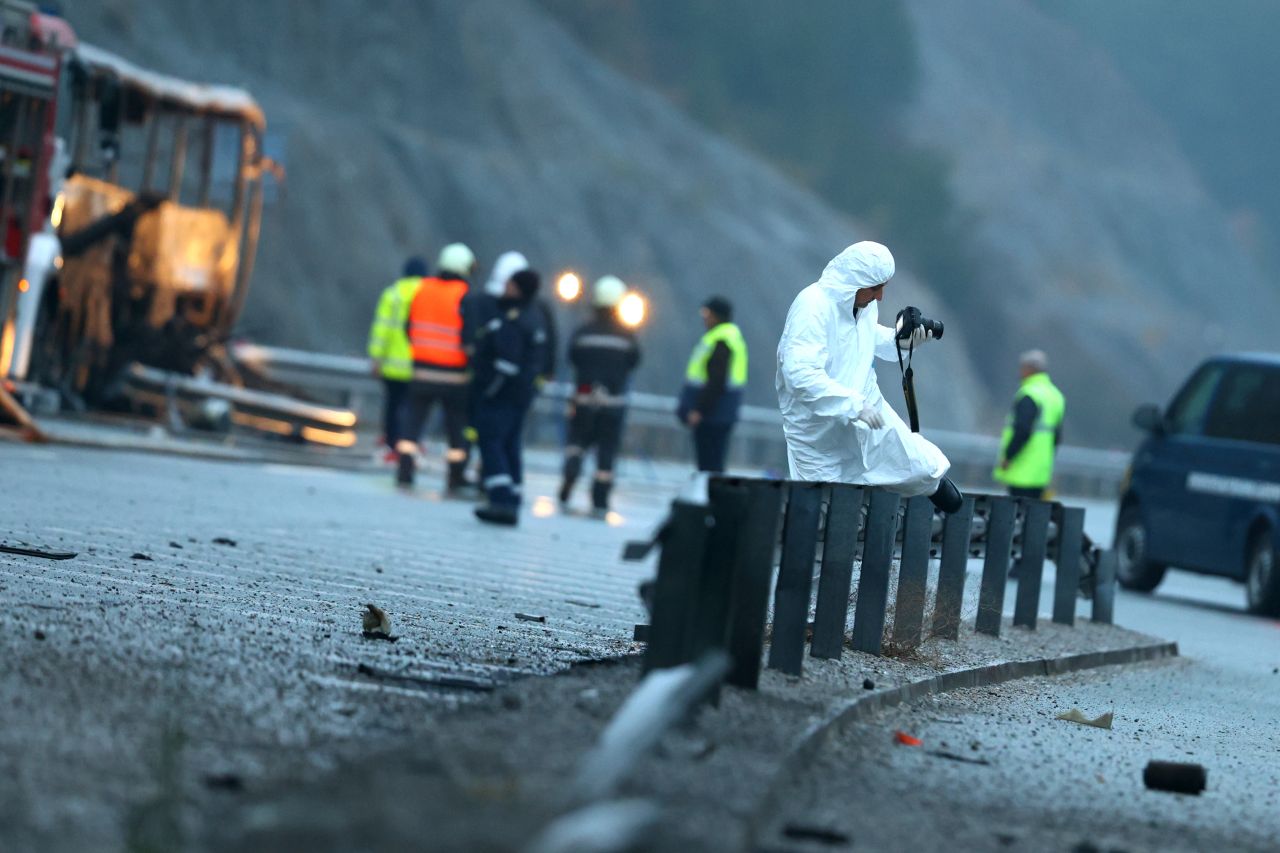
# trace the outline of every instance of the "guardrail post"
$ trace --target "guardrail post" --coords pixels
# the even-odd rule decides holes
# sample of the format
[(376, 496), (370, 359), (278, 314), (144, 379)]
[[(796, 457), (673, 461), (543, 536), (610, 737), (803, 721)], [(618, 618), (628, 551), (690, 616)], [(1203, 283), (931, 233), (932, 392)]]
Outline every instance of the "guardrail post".
[(928, 578), (928, 565), (932, 534), (933, 506), (927, 497), (917, 496), (908, 500), (904, 519), (901, 554), (892, 638), (894, 644), (903, 648), (914, 648), (920, 644)]
[(935, 636), (953, 640), (958, 639), (974, 507), (974, 499), (967, 496), (961, 509), (945, 518), (944, 526), (939, 577), (931, 633)]
[(900, 500), (898, 495), (879, 488), (869, 489), (870, 496), (851, 642), (852, 647), (856, 650), (879, 654), (882, 648), (889, 582)]
[(652, 618), (643, 668), (645, 672), (679, 665), (689, 661), (692, 642), (692, 627), (708, 532), (712, 523), (712, 516), (708, 506), (678, 500), (673, 502), (667, 528), (664, 534), (653, 595)]
[(843, 651), (853, 568), (859, 534), (862, 526), (862, 509), (865, 492), (861, 487), (835, 483), (831, 488), (831, 495), (826, 517), (825, 534), (817, 597), (811, 655), (819, 658), (838, 659)]
[(729, 616), (735, 582), (739, 530), (747, 505), (747, 493), (740, 480), (712, 476), (708, 484), (708, 500), (713, 523), (708, 531), (690, 631), (690, 661), (713, 649), (726, 650)]
[(1022, 531), (1022, 549), (1016, 572), (1018, 582), (1017, 587), (1013, 624), (1035, 630), (1037, 622), (1037, 614), (1041, 590), (1049, 521), (1053, 505), (1040, 500), (1029, 500), (1024, 503), (1025, 509)]
[(1066, 507), (1059, 504), (1056, 508), (1056, 521), (1058, 532), (1055, 559), (1056, 570), (1053, 615), (1053, 622), (1070, 626), (1074, 625), (1080, 565), (1082, 555), (1085, 508)]
[(783, 537), (782, 552), (775, 594), (773, 632), (768, 666), (791, 675), (800, 675), (802, 671), (810, 595), (816, 554), (818, 527), (824, 486), (819, 483), (790, 483)]
[(754, 480), (745, 482), (747, 497), (745, 512), (738, 531), (736, 577), (729, 614), (728, 645), (732, 660), (731, 668), (726, 680), (730, 685), (754, 690), (758, 685), (768, 604), (770, 582), (772, 578), (776, 543), (782, 512), (783, 481)]
[(1111, 625), (1113, 618), (1118, 553), (1113, 550), (1104, 550), (1099, 555), (1095, 572), (1092, 613), (1092, 621)]
[(985, 496), (981, 499), (987, 508), (986, 527), (986, 543), (978, 611), (975, 626), (976, 631), (996, 636), (1000, 634), (1002, 611), (1009, 566), (1017, 504), (1013, 499), (999, 496)]

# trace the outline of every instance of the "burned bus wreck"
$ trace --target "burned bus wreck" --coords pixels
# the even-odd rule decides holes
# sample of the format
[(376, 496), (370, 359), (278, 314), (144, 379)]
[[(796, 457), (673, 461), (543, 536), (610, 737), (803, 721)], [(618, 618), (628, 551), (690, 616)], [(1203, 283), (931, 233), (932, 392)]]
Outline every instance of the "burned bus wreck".
[(19, 283), (10, 374), (49, 385), (93, 405), (109, 397), (123, 369), (134, 361), (187, 374), (202, 366), (233, 327), (247, 292), (261, 216), (264, 161), (261, 150), (264, 115), (250, 96), (240, 90), (192, 84), (145, 71), (105, 51), (81, 43), (64, 56), (54, 108), (58, 117), (50, 165), (48, 228), (36, 235)]
[[(263, 205), (263, 180), (280, 172), (263, 153), (264, 113), (250, 94), (240, 89), (185, 81), (144, 69), (103, 49), (78, 41), (68, 23), (24, 3), (0, 1), (4, 27), (0, 42), (0, 181), (0, 220), (6, 227), (0, 284), (0, 377), (56, 390), (63, 406), (75, 409), (128, 406), (153, 411), (165, 401), (154, 377), (171, 374), (199, 377), (210, 396), (227, 402), (234, 421), (281, 436), (300, 436), (305, 426), (342, 435), (326, 443), (353, 442), (351, 413), (337, 412), (330, 423), (291, 416), (288, 398), (279, 396), (279, 419), (264, 416), (261, 405), (251, 414), (230, 400), (245, 378), (227, 356), (224, 346), (245, 304), (258, 242)], [(185, 383), (184, 403), (202, 396)]]

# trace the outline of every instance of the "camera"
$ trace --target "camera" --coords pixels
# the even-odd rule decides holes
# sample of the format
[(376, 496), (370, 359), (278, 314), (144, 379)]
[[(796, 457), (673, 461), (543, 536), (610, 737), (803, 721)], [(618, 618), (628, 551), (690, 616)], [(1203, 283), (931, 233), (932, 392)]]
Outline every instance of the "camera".
[(902, 340), (909, 338), (916, 329), (922, 327), (929, 331), (934, 339), (942, 338), (944, 330), (944, 324), (940, 321), (924, 317), (919, 309), (915, 307), (909, 306), (898, 312), (895, 327), (897, 339)]

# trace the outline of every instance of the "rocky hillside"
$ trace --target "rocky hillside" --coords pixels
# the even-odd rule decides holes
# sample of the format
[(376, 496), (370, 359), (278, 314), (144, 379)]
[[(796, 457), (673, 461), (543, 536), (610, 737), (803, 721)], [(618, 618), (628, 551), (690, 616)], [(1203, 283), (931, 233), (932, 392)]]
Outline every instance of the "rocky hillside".
[(1039, 345), (1048, 351), (1069, 402), (1068, 428), (1072, 441), (1125, 441), (1125, 423), (1136, 402), (1165, 399), (1202, 356), (1222, 349), (1275, 348), (1268, 324), (1246, 319), (1280, 317), (1280, 288), (1263, 280), (1218, 204), (1208, 195), (1162, 118), (1142, 99), (1101, 50), (1026, 0), (969, 0), (963, 4), (906, 0), (915, 28), (921, 66), (920, 90), (908, 119), (913, 139), (946, 152), (952, 162), (952, 192), (973, 215), (977, 277), (972, 292), (942, 294), (969, 329), (975, 360), (994, 386), (1007, 375), (1018, 350)]
[[(673, 392), (700, 327), (696, 306), (713, 292), (733, 297), (754, 355), (750, 400), (772, 405), (773, 352), (790, 301), (838, 250), (857, 239), (877, 236), (780, 176), (774, 169), (695, 124), (661, 97), (603, 65), (543, 11), (522, 0), (440, 0), (389, 3), (172, 0), (162, 4), (126, 0), (74, 0), (65, 11), (83, 37), (164, 72), (246, 86), (261, 100), (273, 130), (284, 138), (288, 183), (269, 211), (244, 330), (262, 340), (339, 352), (360, 351), (375, 296), (409, 253), (430, 253), (444, 241), (466, 240), (486, 262), (504, 249), (520, 248), (545, 272), (571, 266), (592, 277), (614, 271), (651, 296), (652, 320), (643, 337), (648, 353), (638, 384), (645, 390)], [(966, 352), (963, 328), (951, 325), (946, 341), (921, 359), (925, 424), (968, 430), (993, 412)], [(911, 277), (907, 258), (885, 308), (940, 301)]]

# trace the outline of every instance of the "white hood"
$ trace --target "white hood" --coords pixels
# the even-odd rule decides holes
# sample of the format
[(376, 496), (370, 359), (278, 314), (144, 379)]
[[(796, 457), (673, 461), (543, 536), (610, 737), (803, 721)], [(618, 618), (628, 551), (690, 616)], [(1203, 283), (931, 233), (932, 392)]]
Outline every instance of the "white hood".
[(817, 284), (832, 295), (836, 302), (844, 305), (852, 302), (857, 290), (877, 286), (890, 280), (895, 272), (895, 261), (887, 246), (871, 241), (861, 241), (848, 247), (830, 261), (824, 270)]
[(517, 273), (530, 268), (530, 264), (524, 255), (516, 251), (508, 251), (499, 256), (496, 261), (490, 276), (485, 285), (485, 291), (488, 295), (500, 298), (504, 293), (506, 282)]

